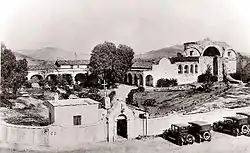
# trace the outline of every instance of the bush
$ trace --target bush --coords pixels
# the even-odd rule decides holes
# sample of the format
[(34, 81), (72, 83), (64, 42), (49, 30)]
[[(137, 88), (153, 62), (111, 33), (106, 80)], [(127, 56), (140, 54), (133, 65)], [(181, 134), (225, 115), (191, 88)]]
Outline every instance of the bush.
[(157, 87), (162, 87), (177, 86), (178, 84), (177, 79), (174, 79), (172, 78), (173, 79), (169, 79), (165, 78), (167, 79), (162, 78), (158, 80), (157, 83)]
[(133, 98), (134, 94), (139, 91), (137, 89), (133, 89), (129, 91), (131, 92), (128, 93), (128, 96), (126, 100), (126, 103), (131, 105), (138, 106), (138, 104), (136, 103), (134, 103)]
[(88, 92), (91, 93), (97, 94), (99, 91), (99, 89), (95, 88), (90, 88)]
[(156, 102), (156, 100), (154, 99), (146, 99), (143, 104), (145, 106), (154, 106)]
[(81, 86), (76, 84), (76, 85), (73, 86), (74, 91), (78, 91), (78, 92), (82, 90), (82, 87)]
[(109, 95), (110, 101), (112, 101), (116, 94), (116, 91), (112, 91)]
[(145, 90), (145, 88), (143, 87), (138, 87), (137, 90), (139, 92), (144, 92)]

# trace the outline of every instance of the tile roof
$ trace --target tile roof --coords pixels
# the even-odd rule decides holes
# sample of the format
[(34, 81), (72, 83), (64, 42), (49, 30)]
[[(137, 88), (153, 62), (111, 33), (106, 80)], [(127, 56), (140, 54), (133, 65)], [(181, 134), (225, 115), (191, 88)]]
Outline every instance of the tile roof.
[(152, 69), (153, 62), (141, 61), (139, 62), (135, 62), (132, 66), (132, 68), (136, 69), (134, 68), (139, 69)]
[(98, 102), (89, 98), (80, 98), (76, 99), (68, 99), (56, 100), (58, 101), (52, 100), (48, 102), (55, 107), (65, 106), (69, 106), (84, 105), (93, 105), (101, 103), (99, 102)]
[(58, 60), (57, 59), (56, 64), (61, 65), (88, 65), (90, 61), (88, 60)]
[(199, 62), (199, 57), (171, 57), (173, 58), (169, 58), (172, 64), (178, 62)]
[(53, 64), (47, 64), (45, 65), (41, 64), (39, 65), (30, 65), (28, 66), (28, 70), (36, 70), (49, 69), (57, 69), (57, 67)]

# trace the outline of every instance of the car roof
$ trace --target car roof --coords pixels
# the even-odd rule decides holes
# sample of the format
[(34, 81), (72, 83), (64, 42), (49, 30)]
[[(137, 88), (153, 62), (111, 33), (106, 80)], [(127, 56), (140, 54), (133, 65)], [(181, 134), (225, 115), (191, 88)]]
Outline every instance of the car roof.
[(229, 117), (225, 117), (223, 118), (228, 119), (237, 120), (246, 119), (248, 117), (238, 116), (227, 116)]
[(250, 117), (250, 112), (238, 112), (235, 114), (247, 116)]
[(171, 124), (178, 127), (186, 127), (190, 125), (183, 123), (177, 123), (175, 124)]
[(200, 126), (211, 125), (211, 124), (205, 121), (193, 121), (191, 122), (187, 122), (190, 124)]

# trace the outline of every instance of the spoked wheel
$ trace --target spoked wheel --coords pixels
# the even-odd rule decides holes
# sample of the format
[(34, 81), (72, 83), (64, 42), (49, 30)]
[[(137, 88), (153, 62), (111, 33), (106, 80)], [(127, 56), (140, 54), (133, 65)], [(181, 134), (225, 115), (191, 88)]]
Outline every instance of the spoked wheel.
[(207, 141), (211, 140), (211, 133), (207, 131), (208, 132), (204, 132), (203, 137), (205, 141)]
[(187, 135), (186, 139), (188, 143), (189, 144), (193, 144), (194, 142), (193, 136), (189, 135)]
[(247, 135), (249, 132), (249, 127), (247, 125), (243, 125), (241, 129), (241, 131), (243, 135)]

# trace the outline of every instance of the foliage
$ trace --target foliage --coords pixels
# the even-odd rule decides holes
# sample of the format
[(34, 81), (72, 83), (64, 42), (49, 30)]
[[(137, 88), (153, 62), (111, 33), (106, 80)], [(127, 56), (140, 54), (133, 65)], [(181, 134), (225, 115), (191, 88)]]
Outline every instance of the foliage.
[(92, 75), (96, 75), (102, 80), (106, 80), (109, 86), (117, 82), (121, 82), (123, 81), (123, 77), (131, 66), (132, 66), (132, 61), (134, 57), (134, 53), (132, 48), (128, 46), (124, 45), (119, 45), (117, 48), (114, 43), (108, 42), (104, 42), (104, 43), (96, 45), (92, 51), (91, 53), (90, 64), (90, 71), (94, 74)]
[(162, 87), (177, 86), (178, 84), (177, 79), (169, 79), (165, 78), (167, 79), (162, 78), (158, 80), (157, 83), (157, 87)]
[(72, 75), (66, 74), (62, 74), (62, 78), (65, 80), (67, 85), (72, 85), (73, 83), (73, 79)]
[(77, 91), (78, 92), (82, 90), (82, 87), (80, 85), (76, 84), (73, 86), (74, 91)]
[(91, 93), (97, 94), (99, 91), (99, 89), (95, 88), (90, 88), (88, 92)]
[(143, 104), (145, 106), (154, 106), (156, 102), (156, 99), (146, 99)]
[(134, 102), (134, 94), (140, 92), (144, 92), (145, 91), (144, 87), (139, 87), (136, 89), (131, 89), (129, 93), (128, 92), (128, 97), (126, 99), (126, 103), (131, 105), (138, 106), (139, 106), (138, 103)]
[(218, 77), (217, 76), (213, 76), (211, 72), (211, 69), (212, 71), (210, 64), (209, 66), (208, 64), (207, 69), (205, 73), (200, 75), (199, 77), (198, 75), (198, 82), (202, 82), (203, 84), (202, 83), (202, 88), (207, 92), (211, 91), (211, 88), (214, 83), (214, 82), (218, 81)]
[(116, 94), (116, 91), (112, 91), (112, 93), (111, 91), (109, 95), (108, 95), (110, 99), (110, 101), (112, 101)]
[(26, 77), (28, 73), (28, 62), (24, 59), (20, 60), (16, 60), (16, 58), (12, 51), (6, 48), (1, 46), (1, 83), (3, 92), (9, 92), (9, 89), (12, 89), (12, 93), (15, 94), (16, 94), (17, 90), (25, 83), (26, 79), (27, 81)]

